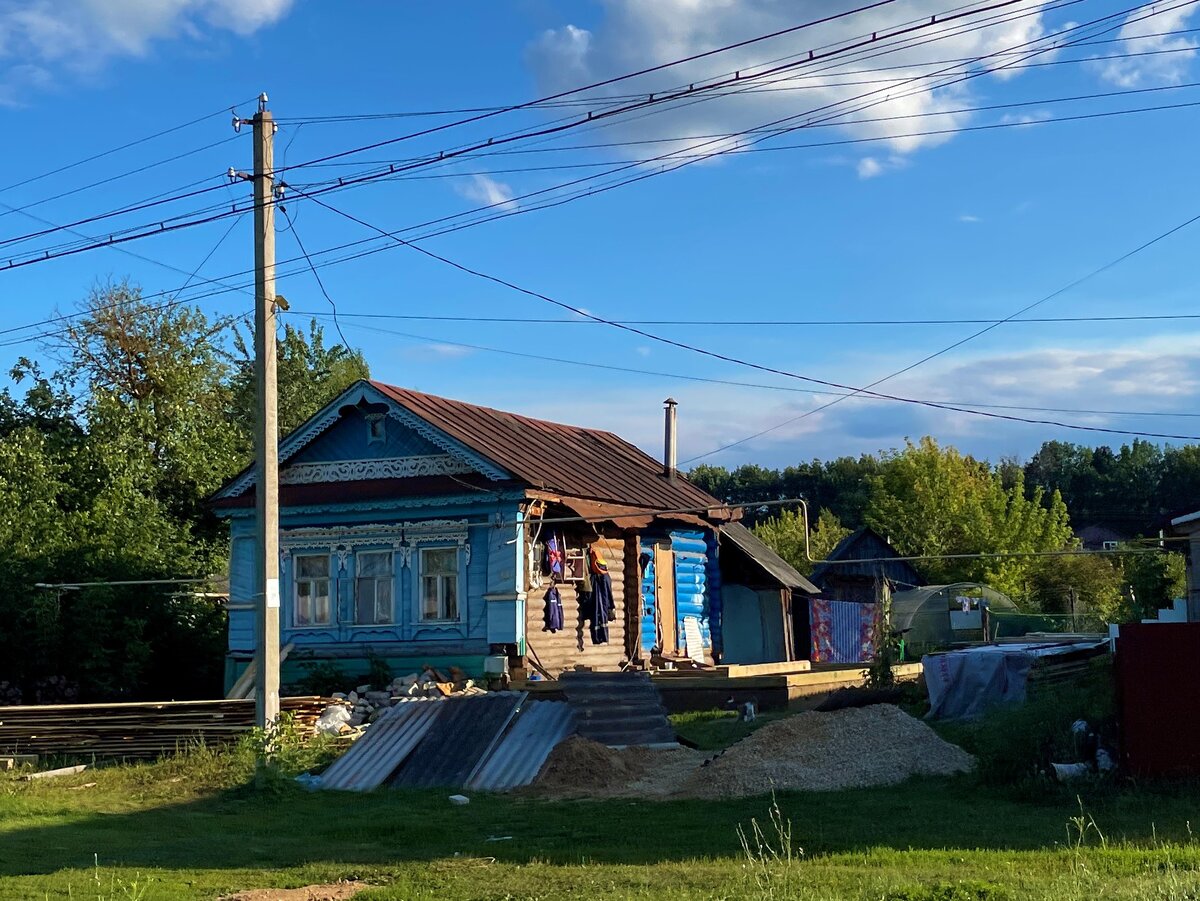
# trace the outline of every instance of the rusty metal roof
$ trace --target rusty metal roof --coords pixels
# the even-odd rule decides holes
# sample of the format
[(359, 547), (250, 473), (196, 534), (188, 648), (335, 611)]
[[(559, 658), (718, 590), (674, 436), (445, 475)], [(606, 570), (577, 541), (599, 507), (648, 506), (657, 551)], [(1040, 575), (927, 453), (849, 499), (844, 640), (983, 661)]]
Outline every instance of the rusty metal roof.
[(539, 701), (530, 701), (520, 714), (509, 731), (486, 759), (482, 761), (466, 784), (467, 788), (485, 791), (506, 791), (530, 784), (540, 771), (553, 749), (563, 740), (575, 731), (575, 715), (569, 704), (562, 701)]
[(366, 733), (360, 738), (322, 774), (320, 786), (324, 789), (368, 791), (381, 786), (412, 752), (426, 735), (445, 707), (442, 703), (431, 699), (397, 705), (387, 711), (367, 729)]
[(682, 508), (722, 508), (723, 504), (679, 475), (671, 479), (664, 477), (662, 464), (612, 432), (554, 423), (371, 381), (372, 385), (398, 404), (495, 463), (530, 486), (567, 495), (662, 510)]

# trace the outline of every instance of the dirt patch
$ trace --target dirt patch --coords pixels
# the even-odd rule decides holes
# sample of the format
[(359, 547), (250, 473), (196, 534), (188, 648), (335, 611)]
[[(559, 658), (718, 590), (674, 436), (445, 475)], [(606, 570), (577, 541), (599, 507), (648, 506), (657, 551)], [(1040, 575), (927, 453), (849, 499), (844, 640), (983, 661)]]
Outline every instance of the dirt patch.
[(354, 882), (345, 882), (321, 885), (313, 885), (292, 889), (279, 889), (275, 888), (247, 890), (223, 897), (220, 901), (342, 901), (350, 898), (367, 888), (366, 884)]
[(703, 760), (705, 755), (688, 749), (656, 750), (641, 748), (612, 749), (589, 739), (574, 736), (556, 746), (528, 792), (539, 796), (555, 798), (585, 798), (660, 796), (671, 793)]
[(556, 747), (530, 791), (544, 797), (567, 798), (594, 797), (673, 797), (714, 798), (758, 795), (777, 790), (823, 791), (892, 784), (918, 774), (945, 775), (969, 771), (975, 760), (963, 750), (946, 742), (922, 722), (887, 704), (828, 712), (804, 712), (769, 724), (722, 752), (714, 754), (690, 750), (612, 749), (576, 736)]

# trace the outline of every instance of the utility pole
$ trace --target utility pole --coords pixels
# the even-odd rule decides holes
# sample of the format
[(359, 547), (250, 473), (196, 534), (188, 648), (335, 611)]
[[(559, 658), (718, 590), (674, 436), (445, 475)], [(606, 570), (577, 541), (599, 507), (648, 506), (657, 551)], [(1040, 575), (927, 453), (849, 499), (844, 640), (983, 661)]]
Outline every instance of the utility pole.
[(271, 113), (266, 108), (267, 94), (259, 96), (259, 110), (253, 118), (254, 161), (255, 329), (256, 434), (256, 511), (258, 558), (258, 642), (256, 646), (257, 669), (255, 687), (256, 725), (268, 729), (277, 722), (280, 710), (279, 687), (280, 624), (277, 389), (276, 378), (275, 193), (273, 162), (273, 140), (276, 127)]

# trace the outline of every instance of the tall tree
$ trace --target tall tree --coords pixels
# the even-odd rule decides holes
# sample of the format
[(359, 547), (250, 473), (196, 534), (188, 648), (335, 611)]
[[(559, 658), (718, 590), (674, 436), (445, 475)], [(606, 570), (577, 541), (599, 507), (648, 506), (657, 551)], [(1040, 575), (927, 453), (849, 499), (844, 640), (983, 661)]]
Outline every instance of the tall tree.
[(851, 530), (843, 527), (838, 519), (828, 509), (821, 509), (807, 537), (807, 555), (804, 517), (802, 512), (784, 509), (776, 515), (758, 524), (753, 530), (760, 538), (804, 576), (810, 575), (814, 567), (813, 561), (823, 560)]
[(931, 582), (980, 581), (1019, 597), (1030, 564), (1027, 557), (981, 557), (969, 559), (944, 559), (953, 554), (1025, 553), (1065, 549), (1072, 538), (1066, 506), (1056, 492), (1047, 497), (1037, 488), (1028, 497), (1021, 476), (1011, 488), (1005, 489), (1001, 474), (952, 448), (942, 448), (929, 437), (883, 455), (881, 473), (872, 478), (872, 496), (866, 516), (867, 524), (887, 535), (902, 554), (941, 556), (918, 564)]

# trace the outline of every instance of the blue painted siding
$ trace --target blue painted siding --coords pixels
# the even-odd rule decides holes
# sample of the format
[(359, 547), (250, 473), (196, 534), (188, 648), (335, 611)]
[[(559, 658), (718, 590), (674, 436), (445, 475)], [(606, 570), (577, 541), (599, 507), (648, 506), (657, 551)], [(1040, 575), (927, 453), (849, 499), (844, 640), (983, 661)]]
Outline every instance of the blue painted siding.
[(290, 462), (331, 462), (351, 460), (389, 458), (444, 454), (442, 449), (390, 417), (385, 423), (385, 441), (368, 444), (367, 435), (367, 422), (361, 412), (353, 411), (346, 414), (318, 438), (295, 455)]
[[(518, 642), (524, 639), (524, 603), (515, 589), (520, 563), (517, 559), (519, 543), (510, 543), (517, 510), (515, 502), (501, 502), (491, 499), (406, 510), (406, 501), (397, 499), (394, 511), (336, 511), (300, 515), (282, 510), (281, 542), (286, 551), (281, 562), (281, 637), (284, 642), (316, 650), (323, 646), (354, 644), (368, 645), (382, 654), (421, 654), (420, 648), (431, 643), (476, 649), (491, 642)], [(424, 520), (467, 520), (466, 545), (459, 550), (458, 600), (461, 618), (455, 623), (426, 623), (419, 618), (419, 562), (421, 548), (460, 547), (455, 538), (415, 542), (407, 563), (395, 547), (407, 525), (417, 535)], [(255, 604), (254, 518), (244, 517), (233, 521), (231, 553), (231, 598), (229, 650), (237, 654), (252, 651), (255, 645), (255, 610), (238, 608)], [(393, 551), (393, 624), (356, 626), (354, 598), (357, 554), (381, 550)], [(329, 555), (333, 622), (306, 628), (295, 626), (295, 556), (308, 553)], [(352, 545), (340, 555), (330, 547), (337, 547), (337, 532), (344, 527), (356, 527)], [(297, 542), (296, 529), (325, 529), (334, 534)], [(498, 512), (508, 525), (501, 531), (491, 525)], [(499, 587), (507, 587), (507, 596), (490, 602), (486, 595), (496, 596)], [(364, 524), (379, 527), (364, 530)]]
[[(707, 533), (698, 531), (672, 531), (669, 535), (672, 550), (675, 555), (676, 612), (676, 629), (681, 648), (684, 641), (684, 618), (693, 616), (699, 619), (702, 639), (705, 647), (713, 648), (709, 588), (709, 573), (715, 567), (710, 553)], [(648, 654), (658, 641), (656, 615), (654, 547), (662, 539), (647, 535), (641, 541), (641, 553), (648, 555), (650, 559), (641, 579), (641, 589), (644, 601), (641, 617), (641, 644), (643, 652)]]
[(723, 635), (722, 631), (723, 609), (722, 582), (719, 557), (719, 547), (715, 531), (704, 534), (707, 552), (706, 569), (709, 608), (708, 617), (713, 651), (719, 654), (723, 652)]
[(707, 571), (708, 552), (704, 533), (699, 531), (674, 531), (670, 533), (672, 549), (675, 555), (677, 626), (681, 651), (684, 644), (684, 620), (688, 617), (699, 618), (702, 641), (705, 647), (712, 648), (707, 592)]
[(656, 607), (655, 591), (654, 540), (645, 538), (641, 540), (640, 553), (648, 556), (649, 560), (643, 572), (641, 587), (643, 602), (640, 620), (641, 624), (641, 645), (643, 653), (648, 656), (658, 639), (655, 613)]

